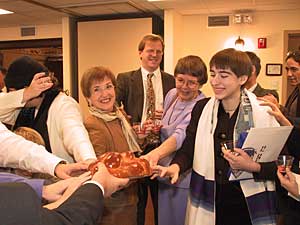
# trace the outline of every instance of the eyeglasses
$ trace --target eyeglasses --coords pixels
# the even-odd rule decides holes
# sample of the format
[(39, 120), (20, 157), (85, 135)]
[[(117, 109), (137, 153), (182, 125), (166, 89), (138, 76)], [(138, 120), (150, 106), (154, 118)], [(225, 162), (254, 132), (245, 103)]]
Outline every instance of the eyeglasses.
[(114, 89), (114, 85), (110, 83), (108, 84), (106, 84), (101, 86), (97, 86), (93, 87), (93, 92), (109, 91), (110, 91)]
[(185, 79), (178, 77), (175, 78), (176, 80), (177, 85), (182, 86), (185, 84), (188, 84), (186, 85), (190, 88), (195, 88), (199, 83), (198, 81), (188, 80), (186, 81)]

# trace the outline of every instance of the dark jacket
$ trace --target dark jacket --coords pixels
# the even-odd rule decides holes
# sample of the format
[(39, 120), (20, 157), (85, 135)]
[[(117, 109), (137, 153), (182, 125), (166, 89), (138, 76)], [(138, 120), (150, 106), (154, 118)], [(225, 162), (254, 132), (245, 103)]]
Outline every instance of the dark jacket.
[(0, 186), (0, 223), (7, 225), (91, 225), (95, 224), (99, 216), (101, 216), (103, 207), (103, 194), (99, 187), (94, 184), (86, 184), (82, 186), (67, 200), (59, 207), (53, 210), (46, 209), (41, 206), (41, 201), (33, 189), (28, 184), (22, 183), (2, 183)]
[[(124, 105), (124, 109), (127, 114), (131, 117), (132, 122), (140, 122), (142, 118), (144, 99), (144, 91), (142, 77), (141, 69), (137, 70), (118, 74), (117, 79), (117, 91), (116, 89), (117, 97), (117, 102)], [(162, 71), (161, 72), (163, 91), (163, 96), (165, 97), (168, 91), (175, 87), (175, 80), (173, 76)]]

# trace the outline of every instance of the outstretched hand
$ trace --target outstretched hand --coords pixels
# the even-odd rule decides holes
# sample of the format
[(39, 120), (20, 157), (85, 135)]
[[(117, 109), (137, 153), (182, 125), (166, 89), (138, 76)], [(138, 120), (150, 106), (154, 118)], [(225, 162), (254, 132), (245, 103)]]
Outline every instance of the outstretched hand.
[(79, 162), (79, 163), (61, 164), (57, 164), (57, 166), (55, 168), (55, 175), (60, 178), (62, 179), (66, 179), (71, 177), (75, 174), (80, 174), (88, 169), (88, 164), (87, 164), (84, 162)]
[(91, 174), (90, 172), (86, 172), (81, 175), (77, 177), (73, 177), (68, 179), (59, 181), (53, 184), (48, 185), (43, 187), (43, 198), (51, 202), (50, 204), (43, 206), (49, 209), (53, 209), (58, 207), (59, 206), (73, 194), (83, 183), (91, 178)]
[(270, 101), (269, 101), (264, 97), (259, 97), (256, 99), (263, 101), (259, 104), (262, 106), (268, 106), (272, 109), (267, 111), (269, 112), (268, 113), (273, 116), (275, 117), (275, 118), (281, 126), (290, 126), (292, 125), (288, 119), (283, 115), (278, 106), (274, 103)]
[(153, 168), (153, 170), (154, 174), (152, 175), (151, 179), (153, 179), (157, 177), (170, 177), (171, 181), (170, 180), (171, 184), (175, 184), (178, 180), (179, 176), (180, 168), (178, 165), (179, 164), (173, 164), (167, 167), (160, 166), (158, 165)]
[(115, 192), (119, 190), (124, 188), (128, 184), (129, 180), (128, 178), (118, 178), (110, 174), (104, 164), (99, 162), (98, 165), (98, 171), (93, 175), (92, 179), (100, 184), (101, 184), (104, 189), (104, 197), (108, 197), (112, 195)]

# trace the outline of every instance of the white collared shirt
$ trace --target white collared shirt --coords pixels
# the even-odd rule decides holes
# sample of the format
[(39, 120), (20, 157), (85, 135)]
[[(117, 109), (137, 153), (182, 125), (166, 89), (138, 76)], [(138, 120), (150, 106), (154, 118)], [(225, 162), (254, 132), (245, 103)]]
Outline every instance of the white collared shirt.
[[(153, 72), (154, 76), (153, 75), (152, 80), (155, 96), (155, 106), (156, 110), (162, 110), (163, 108), (163, 90), (161, 74), (160, 68), (158, 68)], [(141, 122), (143, 123), (147, 118), (146, 100), (147, 98), (147, 75), (151, 72), (149, 72), (145, 69), (142, 66), (141, 68), (142, 76), (144, 92), (144, 96), (143, 111), (142, 118)]]
[(257, 86), (258, 84), (259, 83), (255, 83), (252, 87), (247, 90), (251, 92), (253, 93), (253, 92)]

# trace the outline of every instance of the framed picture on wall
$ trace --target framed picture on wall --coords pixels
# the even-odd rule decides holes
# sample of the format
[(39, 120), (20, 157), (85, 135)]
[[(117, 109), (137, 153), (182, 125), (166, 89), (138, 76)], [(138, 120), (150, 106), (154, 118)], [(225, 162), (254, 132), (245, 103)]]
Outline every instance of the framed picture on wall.
[(266, 75), (269, 76), (281, 76), (282, 74), (282, 64), (266, 64)]

